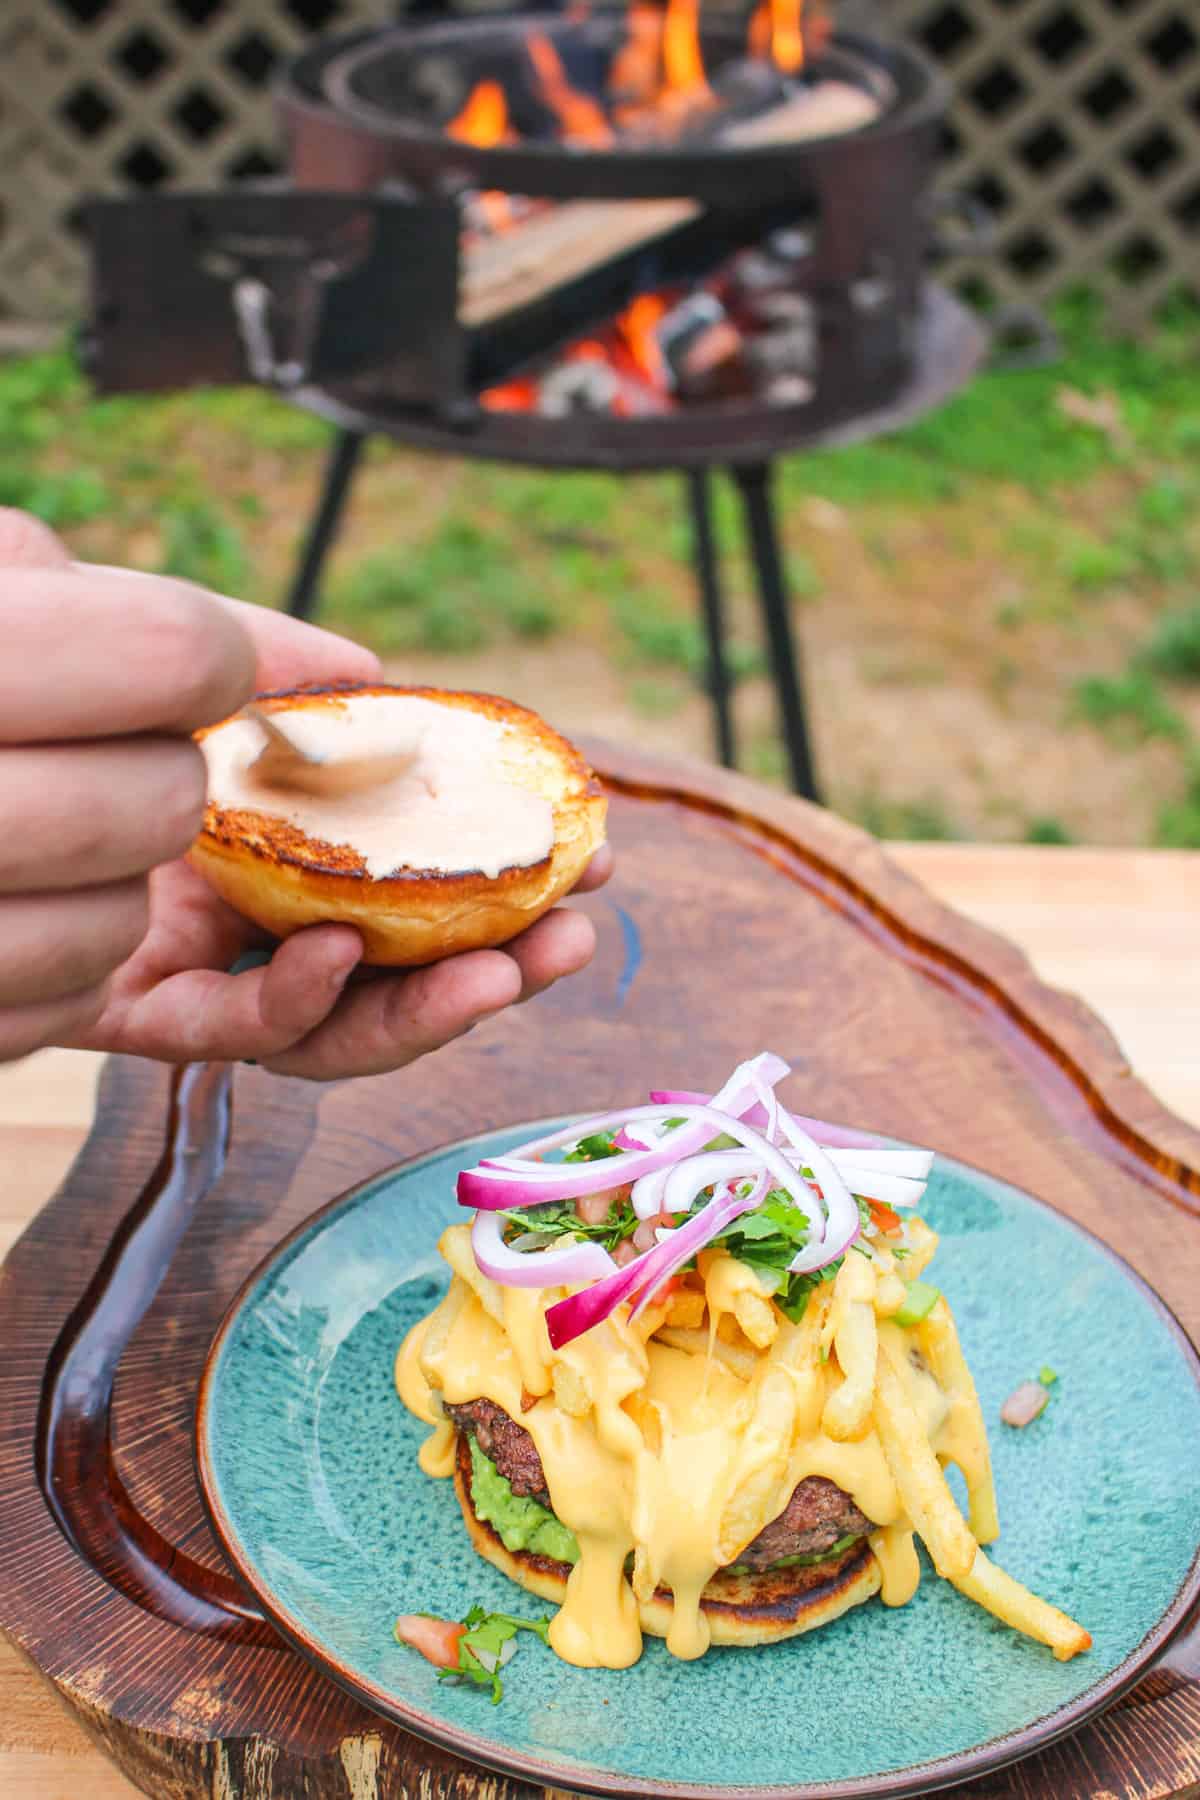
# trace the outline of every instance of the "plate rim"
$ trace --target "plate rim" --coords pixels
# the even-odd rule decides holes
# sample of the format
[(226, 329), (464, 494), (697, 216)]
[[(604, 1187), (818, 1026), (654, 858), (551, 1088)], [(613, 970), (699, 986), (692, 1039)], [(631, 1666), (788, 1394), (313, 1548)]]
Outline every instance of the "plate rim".
[[(298, 1243), (362, 1200), (369, 1189), (514, 1130), (537, 1135), (594, 1115), (574, 1112), (494, 1127), (447, 1141), (382, 1168), (322, 1203), (272, 1246), (242, 1280), (225, 1309), (204, 1357), (193, 1418), (192, 1451), (201, 1503), (219, 1547), (236, 1576), (283, 1639), (314, 1668), (373, 1711), (417, 1737), (492, 1771), (530, 1779), (543, 1788), (560, 1789), (565, 1779), (579, 1793), (653, 1800), (859, 1800), (859, 1796), (902, 1797), (943, 1790), (1012, 1765), (1053, 1745), (1111, 1707), (1148, 1672), (1184, 1626), (1200, 1598), (1200, 1541), (1169, 1607), (1116, 1668), (1074, 1700), (1023, 1727), (968, 1750), (914, 1764), (893, 1773), (875, 1773), (847, 1780), (750, 1786), (710, 1783), (703, 1786), (571, 1767), (502, 1745), (395, 1698), (389, 1691), (355, 1671), (325, 1647), (284, 1607), (238, 1542), (236, 1530), (221, 1501), (218, 1480), (208, 1448), (208, 1426), (218, 1363), (251, 1294)], [(1058, 1220), (1100, 1252), (1137, 1289), (1171, 1334), (1200, 1394), (1200, 1353), (1169, 1303), (1102, 1237), (1049, 1201), (962, 1158), (935, 1151), (945, 1163), (1002, 1186)], [(907, 1142), (886, 1133), (896, 1145)]]

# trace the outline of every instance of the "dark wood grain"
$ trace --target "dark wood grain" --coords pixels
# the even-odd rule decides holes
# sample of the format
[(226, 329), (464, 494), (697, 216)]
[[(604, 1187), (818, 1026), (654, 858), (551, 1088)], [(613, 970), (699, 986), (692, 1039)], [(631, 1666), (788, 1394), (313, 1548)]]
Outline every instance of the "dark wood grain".
[[(251, 1266), (306, 1213), (381, 1167), (461, 1135), (546, 1113), (600, 1109), (656, 1084), (716, 1085), (736, 1058), (769, 1045), (795, 1064), (809, 1109), (933, 1144), (1043, 1196), (1114, 1244), (1165, 1296), (1194, 1338), (1200, 1336), (1200, 1134), (1169, 1115), (1134, 1078), (1112, 1037), (1080, 1004), (1041, 985), (1015, 949), (945, 910), (893, 867), (863, 834), (801, 803), (712, 771), (666, 765), (594, 747), (613, 793), (612, 828), (621, 870), (611, 888), (585, 902), (600, 927), (600, 951), (590, 971), (403, 1073), (320, 1088), (238, 1069), (230, 1156), (122, 1354), (102, 1441), (134, 1541), (156, 1545), (156, 1565), (222, 1596), (226, 1577), (196, 1496), (189, 1437), (199, 1365), (226, 1301)], [(120, 1261), (122, 1220), (162, 1172), (170, 1072), (121, 1059), (106, 1067), (95, 1130), (63, 1189), (14, 1248), (0, 1277), (0, 1624), (131, 1777), (154, 1795), (356, 1799), (410, 1794), (532, 1800), (525, 1784), (470, 1769), (366, 1712), (282, 1646), (230, 1642), (215, 1618), (184, 1621), (153, 1591), (131, 1589), (93, 1529), (88, 1488), (68, 1498), (70, 1543), (44, 1503), (33, 1447), (49, 1366), (68, 1320), (95, 1316), (97, 1269)], [(1130, 1696), (1067, 1742), (972, 1787), (978, 1795), (1088, 1800), (1104, 1791), (1154, 1800), (1200, 1783), (1200, 1628), (1192, 1627)]]

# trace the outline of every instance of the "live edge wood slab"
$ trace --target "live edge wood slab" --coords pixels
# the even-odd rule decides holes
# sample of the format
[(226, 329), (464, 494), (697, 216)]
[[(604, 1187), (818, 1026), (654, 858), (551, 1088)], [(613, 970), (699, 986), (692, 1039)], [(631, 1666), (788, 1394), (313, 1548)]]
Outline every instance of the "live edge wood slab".
[[(447, 1800), (534, 1800), (528, 1785), (464, 1765), (366, 1712), (249, 1620), (204, 1524), (191, 1466), (191, 1419), (200, 1362), (229, 1295), (272, 1244), (318, 1204), (385, 1166), (467, 1133), (553, 1112), (598, 1110), (665, 1079), (716, 1084), (734, 1060), (769, 1045), (795, 1064), (808, 1109), (927, 1142), (1042, 1195), (1119, 1247), (1200, 1337), (1200, 1133), (1173, 1117), (1135, 1080), (1113, 1038), (1081, 1004), (1039, 983), (1020, 952), (934, 902), (858, 831), (817, 810), (727, 774), (595, 749), (612, 794), (611, 834), (620, 854), (618, 879), (587, 904), (600, 926), (600, 951), (590, 971), (397, 1076), (315, 1087), (239, 1067), (228, 1121), (228, 1071), (213, 1067), (176, 1078), (151, 1065), (116, 1059), (105, 1068), (95, 1129), (61, 1191), (18, 1242), (0, 1273), (0, 1626), (125, 1772), (152, 1795), (236, 1800), (381, 1800), (417, 1794)], [(1180, 1795), (1200, 1782), (1200, 1620), (1192, 1619), (1152, 1674), (1098, 1721), (1046, 1752), (971, 1787), (975, 1796), (1063, 1800)]]

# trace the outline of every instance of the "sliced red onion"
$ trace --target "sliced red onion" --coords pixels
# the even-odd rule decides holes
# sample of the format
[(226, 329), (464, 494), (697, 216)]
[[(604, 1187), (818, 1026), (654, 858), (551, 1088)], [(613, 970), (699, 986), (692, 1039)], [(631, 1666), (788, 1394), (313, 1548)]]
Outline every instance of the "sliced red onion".
[(590, 1241), (578, 1242), (561, 1249), (521, 1252), (504, 1242), (500, 1218), (496, 1213), (479, 1211), (472, 1226), (472, 1247), (477, 1266), (486, 1277), (504, 1286), (542, 1288), (601, 1280), (618, 1269), (612, 1258), (601, 1245)]
[(631, 1318), (636, 1317), (646, 1305), (652, 1301), (661, 1288), (687, 1261), (738, 1217), (760, 1205), (769, 1187), (769, 1178), (764, 1172), (759, 1175), (750, 1191), (739, 1199), (735, 1188), (727, 1186), (720, 1188), (709, 1207), (723, 1222), (707, 1233), (703, 1244), (693, 1241), (685, 1245), (681, 1242), (683, 1231), (695, 1220), (689, 1220), (676, 1229), (660, 1233), (656, 1250), (650, 1253), (654, 1257), (664, 1256), (663, 1262), (648, 1274), (631, 1309)]
[(658, 1134), (647, 1125), (643, 1124), (636, 1135), (623, 1126), (615, 1133), (614, 1144), (621, 1150), (643, 1151), (655, 1148), (660, 1140)]
[(664, 1118), (664, 1107), (655, 1105), (624, 1110), (572, 1127), (499, 1159), (489, 1159), (458, 1176), (458, 1200), (461, 1205), (485, 1209), (518, 1208), (554, 1200), (574, 1199), (598, 1188), (632, 1182), (701, 1148), (709, 1137), (722, 1133), (740, 1137), (737, 1118), (723, 1112), (721, 1102), (739, 1111), (752, 1101), (751, 1083), (755, 1076), (767, 1081), (780, 1080), (788, 1067), (778, 1058), (766, 1053), (739, 1067), (710, 1106), (673, 1106), (669, 1111), (682, 1115), (685, 1122), (647, 1151), (622, 1151), (619, 1156), (576, 1165), (547, 1164), (525, 1160), (532, 1150), (544, 1150), (575, 1142), (592, 1131)]
[(878, 1172), (924, 1181), (928, 1178), (935, 1154), (928, 1150), (886, 1149), (873, 1150), (833, 1147), (828, 1147), (831, 1159), (840, 1170), (852, 1168), (857, 1172)]
[(911, 1208), (916, 1206), (925, 1192), (926, 1183), (867, 1171), (858, 1171), (839, 1165), (840, 1172), (853, 1194), (868, 1199), (873, 1199), (897, 1208)]
[(739, 1216), (760, 1203), (754, 1191), (742, 1197), (727, 1193), (715, 1199), (670, 1234), (670, 1238), (604, 1280), (551, 1306), (545, 1314), (551, 1345), (559, 1349), (607, 1318), (623, 1302), (648, 1287), (652, 1290)]
[[(874, 1149), (885, 1147), (884, 1140), (874, 1135), (807, 1116), (792, 1113), (792, 1117), (797, 1125), (808, 1133), (817, 1142), (827, 1147)], [(671, 1105), (682, 1104), (705, 1104), (708, 1097), (701, 1093), (689, 1090), (652, 1090), (650, 1098), (653, 1102)], [(750, 1112), (742, 1115), (752, 1124), (761, 1126), (766, 1118), (758, 1106)]]
[(786, 1109), (781, 1109), (779, 1119), (781, 1132), (793, 1149), (800, 1152), (805, 1166), (811, 1169), (820, 1192), (824, 1213), (823, 1222), (819, 1209), (814, 1209), (809, 1242), (788, 1265), (791, 1272), (813, 1272), (841, 1256), (858, 1235), (861, 1225), (857, 1202), (825, 1148), (818, 1144)]
[(764, 1111), (765, 1117), (763, 1129), (766, 1137), (773, 1144), (779, 1143), (779, 1121), (780, 1103), (774, 1091), (756, 1078), (752, 1084), (759, 1103)]
[(631, 1202), (636, 1216), (643, 1221), (654, 1217), (662, 1211), (661, 1199), (663, 1187), (671, 1169), (669, 1164), (640, 1178), (632, 1185)]

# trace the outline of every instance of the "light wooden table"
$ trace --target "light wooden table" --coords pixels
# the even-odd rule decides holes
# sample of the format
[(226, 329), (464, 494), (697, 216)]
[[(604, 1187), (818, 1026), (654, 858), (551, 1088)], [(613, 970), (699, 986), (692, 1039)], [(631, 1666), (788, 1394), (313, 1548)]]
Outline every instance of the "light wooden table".
[[(893, 857), (940, 898), (1022, 945), (1045, 980), (1080, 994), (1115, 1032), (1135, 1070), (1176, 1113), (1200, 1125), (1200, 854), (910, 844), (892, 846)], [(0, 1256), (57, 1185), (87, 1132), (101, 1058), (82, 1053), (47, 1051), (0, 1072)], [(136, 1792), (87, 1741), (45, 1686), (0, 1644), (0, 1800), (130, 1800)]]

